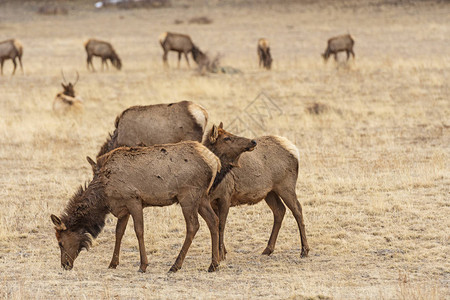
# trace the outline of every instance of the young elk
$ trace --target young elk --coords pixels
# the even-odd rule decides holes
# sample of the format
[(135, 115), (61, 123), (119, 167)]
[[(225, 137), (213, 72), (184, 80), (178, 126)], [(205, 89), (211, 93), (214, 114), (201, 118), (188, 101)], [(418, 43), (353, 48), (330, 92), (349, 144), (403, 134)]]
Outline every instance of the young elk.
[(175, 102), (177, 103), (151, 105), (145, 106), (134, 106), (127, 109), (118, 116), (115, 121), (115, 129), (101, 148), (97, 156), (98, 157), (120, 146), (149, 146), (157, 144), (175, 143), (188, 140), (201, 142), (208, 118), (208, 113), (203, 107), (190, 101)]
[(64, 90), (64, 91), (57, 94), (53, 102), (52, 108), (56, 112), (62, 112), (64, 113), (70, 110), (74, 109), (78, 110), (82, 109), (83, 101), (80, 97), (76, 97), (74, 88), (77, 83), (79, 79), (79, 75), (77, 71), (77, 77), (74, 84), (70, 82), (67, 83), (66, 79), (65, 79), (63, 71), (61, 71), (63, 81), (61, 84)]
[(270, 51), (269, 41), (265, 38), (261, 38), (258, 40), (257, 51), (259, 59), (259, 67), (263, 66), (265, 69), (270, 70), (271, 69), (272, 59)]
[(0, 42), (0, 59), (1, 71), (1, 75), (3, 75), (3, 65), (5, 60), (10, 59), (12, 60), (14, 67), (12, 74), (13, 76), (15, 73), (17, 64), (16, 63), (16, 57), (18, 58), (22, 72), (23, 75), (23, 68), (21, 59), (23, 54), (23, 48), (21, 44), (18, 40), (14, 39), (9, 39), (11, 40), (7, 40)]
[(218, 128), (214, 126), (205, 137), (203, 144), (220, 158), (222, 166), (221, 172), (217, 175), (210, 194), (213, 208), (219, 217), (219, 251), (221, 259), (225, 259), (226, 252), (224, 244), (224, 232), (227, 215), (230, 207), (246, 204), (255, 204), (264, 199), (272, 211), (274, 216), (273, 229), (266, 248), (262, 253), (269, 256), (274, 250), (277, 237), (286, 210), (284, 203), (291, 210), (297, 222), (300, 234), (301, 248), (301, 257), (307, 256), (309, 249), (307, 241), (301, 205), (297, 199), (295, 187), (298, 175), (299, 159), (299, 152), (295, 145), (285, 138), (276, 136), (265, 136), (257, 138), (253, 142), (257, 145), (254, 151), (242, 153), (235, 152), (232, 147), (238, 137), (224, 130), (222, 122)]
[(102, 71), (105, 63), (107, 69), (108, 67), (107, 59), (109, 59), (114, 67), (119, 70), (121, 69), (122, 65), (121, 61), (119, 57), (111, 44), (107, 42), (94, 39), (90, 39), (84, 43), (85, 48), (87, 53), (87, 70), (91, 65), (92, 71), (95, 71), (92, 61), (92, 57), (95, 56), (101, 57), (102, 63)]
[(177, 33), (165, 32), (160, 35), (159, 40), (164, 52), (163, 57), (163, 61), (166, 66), (168, 66), (167, 57), (169, 51), (173, 51), (178, 52), (178, 69), (180, 66), (181, 55), (184, 54), (188, 67), (190, 67), (189, 60), (187, 55), (191, 52), (194, 60), (198, 65), (200, 59), (206, 56), (202, 52), (193, 43), (190, 36)]
[(346, 34), (347, 35), (343, 35), (331, 38), (328, 40), (327, 47), (325, 51), (322, 55), (323, 58), (326, 63), (328, 59), (331, 55), (335, 55), (334, 56), (335, 61), (337, 61), (337, 53), (345, 51), (347, 55), (347, 62), (351, 53), (354, 59), (355, 55), (353, 51), (354, 41), (350, 35)]
[(88, 158), (94, 172), (94, 177), (87, 187), (79, 189), (67, 205), (61, 218), (51, 214), (51, 220), (55, 226), (56, 236), (61, 252), (61, 266), (68, 271), (73, 268), (74, 261), (83, 248), (89, 248), (91, 241), (91, 237), (96, 238), (104, 226), (106, 215), (111, 212), (118, 220), (118, 228), (115, 236), (122, 236), (129, 214), (133, 218), (135, 232), (138, 240), (140, 256), (140, 266), (139, 271), (145, 272), (148, 264), (144, 241), (144, 231), (143, 208), (150, 206), (166, 206), (178, 203), (181, 207), (186, 223), (186, 235), (184, 243), (178, 256), (169, 272), (175, 272), (181, 268), (184, 259), (195, 235), (199, 228), (198, 213), (205, 219), (211, 234), (212, 252), (212, 261), (208, 271), (214, 271), (219, 267), (218, 250), (218, 222), (217, 217), (211, 207), (207, 195), (217, 173), (220, 169), (220, 161), (212, 152), (198, 142), (188, 141), (175, 144), (167, 144), (150, 147), (118, 148), (99, 158), (96, 163)]

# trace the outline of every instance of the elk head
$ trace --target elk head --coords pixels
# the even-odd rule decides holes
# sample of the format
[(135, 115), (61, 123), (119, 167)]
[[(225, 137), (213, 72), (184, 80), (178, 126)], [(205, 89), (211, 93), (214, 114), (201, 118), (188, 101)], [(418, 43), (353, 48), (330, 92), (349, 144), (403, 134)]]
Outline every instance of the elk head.
[(87, 235), (88, 234), (69, 230), (60, 218), (52, 214), (51, 219), (55, 227), (55, 233), (61, 253), (61, 267), (66, 270), (72, 270), (74, 261), (76, 259), (80, 252), (83, 248), (88, 249), (91, 241)]
[(68, 96), (75, 97), (75, 93), (74, 88), (77, 83), (79, 79), (79, 75), (76, 71), (77, 77), (74, 84), (73, 84), (70, 82), (67, 83), (63, 71), (61, 70), (63, 81), (61, 84), (64, 89), (63, 94)]
[(226, 165), (233, 166), (239, 166), (238, 161), (241, 154), (248, 151), (253, 151), (257, 144), (255, 140), (251, 140), (247, 138), (234, 135), (228, 132), (223, 129), (223, 123), (221, 122), (219, 126), (214, 125), (206, 137), (204, 144), (209, 149), (220, 158), (221, 162), (225, 167)]

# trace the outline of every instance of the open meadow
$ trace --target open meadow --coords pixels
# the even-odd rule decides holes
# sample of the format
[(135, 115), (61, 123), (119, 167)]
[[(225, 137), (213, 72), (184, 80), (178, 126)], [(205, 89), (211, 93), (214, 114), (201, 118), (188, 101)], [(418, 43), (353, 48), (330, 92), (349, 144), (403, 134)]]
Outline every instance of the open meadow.
[[(445, 1), (175, 1), (170, 7), (138, 9), (94, 8), (93, 1), (78, 1), (45, 1), (68, 7), (68, 15), (43, 15), (37, 13), (42, 1), (0, 1), (0, 41), (15, 37), (24, 45), (24, 75), (18, 70), (13, 77), (11, 60), (5, 61), (4, 76), (0, 77), (0, 299), (137, 299), (146, 298), (169, 299), (250, 299), (450, 299), (450, 21), (450, 3)], [(174, 274), (167, 273), (181, 247), (185, 234), (185, 223), (179, 206), (145, 209), (145, 240), (149, 262), (146, 274), (138, 273), (139, 261), (138, 245), (131, 220), (123, 239), (120, 264), (116, 270), (107, 269), (114, 247), (116, 218), (109, 214), (105, 227), (88, 252), (81, 252), (72, 271), (63, 271), (50, 214), (59, 215), (80, 185), (93, 178), (86, 156), (94, 157), (114, 127), (114, 120), (121, 111), (130, 106), (173, 102), (191, 100), (205, 107), (209, 114), (208, 127), (223, 121), (225, 130), (238, 117), (249, 125), (241, 134), (246, 136), (272, 134), (285, 136), (297, 145), (301, 159), (296, 193), (302, 205), (310, 251), (308, 257), (300, 259), (300, 241), (297, 225), (291, 211), (286, 212), (274, 253), (268, 257), (262, 255), (272, 228), (273, 214), (264, 201), (256, 205), (230, 208), (225, 235), (228, 254), (216, 273), (206, 272), (210, 262), (210, 234), (203, 219), (180, 271)], [(164, 68), (158, 37), (164, 30), (189, 34), (197, 45), (212, 56), (220, 52), (222, 65), (240, 69), (240, 74), (199, 73), (190, 58), (192, 68), (188, 68), (184, 59), (177, 70), (176, 53), (169, 54), (169, 68)], [(123, 68), (100, 71), (100, 59), (94, 58), (95, 72), (87, 71), (83, 42), (94, 37), (111, 42), (122, 60)], [(69, 81), (80, 75), (75, 92), (84, 99), (84, 110), (58, 115), (52, 111), (53, 98), (61, 90), (61, 68)], [(325, 65), (321, 56), (329, 37), (350, 32), (355, 41), (355, 59), (345, 63), (345, 54), (340, 54), (338, 64), (331, 58)], [(269, 96), (282, 112), (274, 111), (259, 127), (243, 110), (261, 91)], [(274, 60), (271, 72), (258, 68), (256, 45), (260, 36), (269, 39)], [(204, 16), (211, 18), (212, 24), (191, 24), (189, 19)]]

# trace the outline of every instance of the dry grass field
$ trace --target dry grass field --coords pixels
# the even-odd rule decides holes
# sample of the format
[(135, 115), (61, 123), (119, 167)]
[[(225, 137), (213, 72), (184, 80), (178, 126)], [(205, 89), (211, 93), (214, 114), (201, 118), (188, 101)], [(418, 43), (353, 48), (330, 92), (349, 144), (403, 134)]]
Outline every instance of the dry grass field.
[[(20, 71), (12, 78), (12, 61), (6, 61), (0, 85), (0, 298), (13, 299), (113, 299), (269, 298), (277, 299), (450, 299), (450, 55), (450, 3), (443, 1), (254, 1), (198, 1), (172, 1), (172, 6), (158, 9), (95, 9), (92, 1), (54, 1), (68, 8), (68, 15), (47, 16), (36, 13), (42, 2), (22, 1), (0, 1), (0, 40), (16, 37), (24, 46), (24, 76)], [(139, 257), (137, 241), (130, 221), (123, 242), (120, 266), (115, 270), (107, 269), (113, 250), (116, 218), (109, 215), (104, 229), (90, 250), (81, 252), (72, 271), (63, 271), (50, 214), (60, 214), (78, 186), (91, 179), (91, 168), (84, 157), (94, 157), (110, 132), (117, 114), (131, 105), (165, 103), (187, 99), (202, 104), (210, 113), (210, 125), (223, 121), (225, 129), (262, 90), (284, 111), (264, 120), (267, 128), (251, 127), (257, 135), (272, 134), (286, 136), (299, 147), (301, 158), (297, 192), (303, 207), (307, 233), (311, 249), (309, 257), (301, 259), (298, 228), (291, 213), (286, 213), (274, 254), (262, 257), (272, 226), (272, 213), (265, 203), (231, 209), (225, 235), (228, 254), (217, 273), (206, 273), (210, 260), (210, 237), (203, 220), (182, 268), (176, 275), (167, 273), (183, 243), (185, 226), (180, 206), (145, 209), (145, 240), (150, 261), (146, 274), (138, 273)], [(200, 74), (182, 60), (180, 69), (176, 69), (176, 54), (169, 54), (170, 69), (164, 69), (158, 37), (163, 30), (188, 33), (203, 51), (222, 54), (221, 64), (241, 69), (241, 74)], [(123, 71), (87, 72), (83, 42), (92, 37), (111, 41), (123, 61)], [(81, 76), (75, 90), (85, 101), (84, 110), (57, 116), (52, 110), (53, 97), (61, 90), (61, 68), (72, 81), (77, 70)], [(323, 63), (321, 56), (329, 37), (348, 32), (355, 38), (355, 60)], [(261, 36), (271, 40), (274, 63), (270, 72), (257, 68), (256, 43)], [(214, 22), (207, 25), (187, 23), (190, 18), (208, 16)], [(99, 71), (99, 58), (93, 61)]]

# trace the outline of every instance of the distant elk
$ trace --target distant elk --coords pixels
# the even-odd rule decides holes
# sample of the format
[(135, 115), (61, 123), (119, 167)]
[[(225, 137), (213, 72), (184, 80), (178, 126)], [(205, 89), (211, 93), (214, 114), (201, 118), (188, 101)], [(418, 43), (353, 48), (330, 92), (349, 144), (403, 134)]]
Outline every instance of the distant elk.
[(256, 147), (253, 151), (240, 153), (233, 150), (231, 146), (241, 138), (224, 130), (221, 122), (218, 128), (214, 126), (205, 136), (203, 144), (220, 158), (222, 167), (213, 185), (209, 196), (214, 210), (219, 217), (219, 255), (221, 260), (225, 259), (226, 251), (224, 243), (224, 230), (229, 208), (235, 206), (256, 204), (264, 199), (267, 204), (273, 212), (274, 220), (272, 231), (267, 246), (262, 254), (269, 255), (274, 251), (276, 241), (286, 210), (285, 205), (290, 209), (296, 220), (299, 229), (302, 257), (307, 256), (309, 251), (301, 205), (297, 198), (296, 191), (296, 185), (299, 167), (299, 152), (296, 146), (286, 138), (277, 136), (263, 136), (252, 141)]
[(0, 42), (0, 57), (1, 71), (1, 75), (3, 75), (3, 65), (5, 60), (10, 59), (11, 59), (14, 65), (14, 68), (12, 74), (13, 76), (15, 73), (17, 64), (16, 63), (16, 58), (18, 58), (22, 72), (23, 75), (23, 68), (21, 59), (23, 54), (23, 47), (19, 41), (15, 39), (9, 39), (11, 40), (7, 40)]
[[(174, 272), (180, 269), (191, 243), (199, 228), (198, 213), (206, 222), (211, 233), (212, 253), (212, 260), (208, 271), (214, 271), (219, 267), (218, 248), (218, 222), (217, 217), (212, 209), (207, 195), (217, 173), (220, 169), (220, 161), (212, 152), (198, 142), (189, 141), (173, 144), (158, 145), (150, 147), (118, 148), (98, 158), (97, 163), (88, 158), (94, 172), (94, 177), (84, 190), (82, 186), (68, 203), (61, 217), (50, 215), (55, 228), (57, 241), (61, 252), (61, 266), (68, 271), (73, 268), (74, 261), (83, 248), (88, 248), (104, 227), (106, 215), (110, 213), (118, 218), (118, 225), (128, 221), (128, 215), (132, 216), (140, 254), (140, 272), (146, 272), (148, 262), (144, 240), (144, 225), (143, 208), (151, 206), (168, 206), (176, 203), (180, 205), (186, 223), (186, 236), (178, 257), (169, 271)], [(164, 220), (155, 220), (147, 227), (151, 230), (156, 230)], [(120, 234), (116, 229), (116, 235)]]
[(325, 61), (326, 62), (331, 55), (334, 55), (335, 60), (337, 61), (337, 53), (345, 51), (347, 55), (347, 62), (351, 53), (354, 59), (355, 55), (353, 51), (354, 41), (350, 34), (345, 34), (347, 35), (342, 35), (331, 38), (328, 40), (327, 47), (325, 51), (322, 55)]
[(74, 83), (68, 82), (65, 79), (63, 71), (61, 71), (63, 81), (61, 84), (64, 90), (56, 95), (55, 99), (54, 99), (52, 108), (55, 112), (62, 113), (68, 112), (68, 111), (73, 109), (78, 110), (82, 109), (83, 101), (80, 97), (76, 97), (74, 88), (77, 83), (79, 79), (79, 75), (78, 72), (76, 73), (77, 77)]
[(269, 41), (264, 38), (258, 39), (257, 52), (259, 59), (259, 67), (263, 66), (265, 68), (268, 70), (272, 69), (271, 68), (272, 61), (273, 61), (271, 56), (270, 49)]
[(180, 66), (181, 55), (184, 54), (187, 64), (190, 68), (189, 60), (187, 55), (191, 52), (194, 60), (199, 65), (200, 60), (205, 58), (205, 56), (199, 49), (191, 40), (190, 36), (177, 33), (165, 32), (160, 35), (159, 40), (164, 52), (163, 57), (163, 61), (165, 65), (168, 65), (167, 58), (169, 51), (173, 51), (178, 52), (178, 69)]
[(107, 42), (94, 39), (90, 39), (84, 43), (85, 48), (87, 53), (87, 70), (91, 65), (92, 71), (95, 71), (92, 61), (93, 56), (97, 56), (101, 58), (102, 62), (101, 66), (103, 71), (104, 63), (108, 69), (108, 65), (107, 60), (109, 59), (112, 65), (119, 70), (121, 69), (122, 65), (121, 61), (119, 57), (111, 44)]

